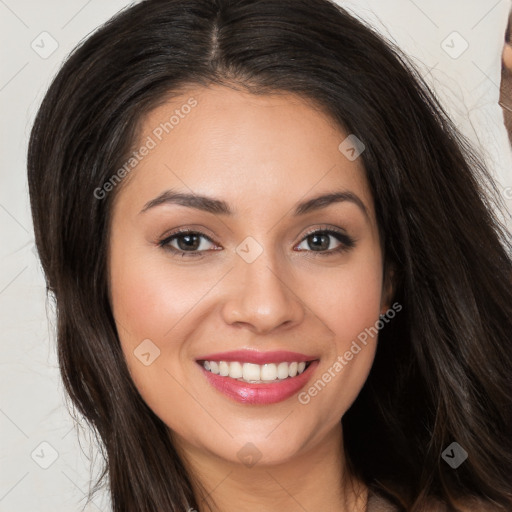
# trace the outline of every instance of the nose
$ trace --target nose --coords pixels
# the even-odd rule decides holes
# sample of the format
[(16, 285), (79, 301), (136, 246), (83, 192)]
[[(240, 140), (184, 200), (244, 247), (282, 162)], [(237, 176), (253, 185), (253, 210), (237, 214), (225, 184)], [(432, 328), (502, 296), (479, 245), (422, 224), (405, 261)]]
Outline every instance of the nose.
[(292, 277), (292, 273), (284, 270), (282, 264), (279, 268), (266, 250), (253, 262), (249, 263), (238, 257), (230, 277), (232, 284), (230, 296), (223, 306), (222, 312), (225, 322), (236, 327), (245, 327), (258, 334), (264, 334), (286, 326), (290, 328), (298, 324), (303, 320), (305, 313), (305, 304), (303, 298), (298, 295), (297, 284)]

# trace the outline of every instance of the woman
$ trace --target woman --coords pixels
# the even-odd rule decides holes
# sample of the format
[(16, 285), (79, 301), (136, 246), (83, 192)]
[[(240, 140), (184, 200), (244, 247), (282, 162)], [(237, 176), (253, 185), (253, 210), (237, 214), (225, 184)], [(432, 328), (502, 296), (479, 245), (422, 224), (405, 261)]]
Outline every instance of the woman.
[(493, 186), (485, 169), (415, 71), (399, 53), (339, 7), (325, 0), (147, 0), (120, 13), (75, 50), (52, 83), (34, 123), (28, 155), (29, 188), (38, 250), (58, 312), (58, 349), (62, 377), (72, 401), (102, 439), (114, 511), (407, 510), (509, 510), (512, 505), (512, 345), (511, 239), (496, 217)]

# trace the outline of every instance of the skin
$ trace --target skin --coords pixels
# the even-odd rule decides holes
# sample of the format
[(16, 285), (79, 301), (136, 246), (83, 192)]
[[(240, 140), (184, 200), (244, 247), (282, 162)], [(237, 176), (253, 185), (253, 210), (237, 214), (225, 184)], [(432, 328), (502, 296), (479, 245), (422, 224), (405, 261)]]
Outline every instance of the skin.
[[(109, 265), (112, 308), (129, 371), (143, 399), (165, 423), (180, 454), (222, 512), (246, 511), (365, 510), (367, 488), (347, 472), (340, 419), (360, 392), (372, 366), (377, 341), (375, 337), (306, 405), (299, 404), (296, 394), (283, 402), (267, 405), (251, 405), (234, 402), (209, 385), (195, 359), (204, 354), (237, 349), (290, 350), (318, 357), (321, 361), (310, 383), (314, 383), (366, 328), (373, 326), (388, 308), (391, 291), (383, 274), (383, 258), (373, 204), (360, 157), (351, 162), (337, 148), (347, 135), (323, 113), (300, 98), (289, 94), (259, 96), (217, 85), (209, 88), (191, 88), (147, 114), (142, 125), (136, 148), (192, 96), (199, 103), (146, 155), (117, 191), (111, 222)], [(234, 212), (232, 216), (210, 213), (175, 204), (161, 204), (140, 213), (149, 201), (170, 188), (225, 200)], [(157, 244), (174, 229), (183, 227), (205, 233), (212, 241), (202, 238), (199, 257), (175, 255)], [(327, 228), (342, 229), (357, 242), (349, 250), (322, 256), (306, 233)], [(367, 213), (350, 201), (336, 203), (301, 216), (291, 216), (296, 203), (333, 190), (349, 191), (359, 197)], [(256, 240), (264, 251), (250, 264), (234, 251), (248, 236)], [(132, 352), (147, 338), (160, 349), (160, 355), (147, 367)], [(261, 459), (252, 467), (245, 466), (236, 454), (249, 442), (261, 452)], [(331, 235), (323, 252), (340, 247), (340, 242)], [(182, 238), (170, 243), (176, 248), (187, 247)]]

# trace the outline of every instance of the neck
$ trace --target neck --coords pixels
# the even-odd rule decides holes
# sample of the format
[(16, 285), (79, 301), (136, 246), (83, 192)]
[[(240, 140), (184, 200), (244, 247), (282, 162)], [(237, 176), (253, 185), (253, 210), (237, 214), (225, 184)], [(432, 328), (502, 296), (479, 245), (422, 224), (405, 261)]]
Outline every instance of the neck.
[(368, 495), (366, 485), (348, 472), (343, 444), (342, 429), (340, 424), (311, 449), (279, 464), (263, 465), (257, 463), (251, 467), (223, 459), (189, 444), (182, 438), (173, 433), (173, 441), (188, 470), (190, 475), (195, 475), (200, 484), (192, 481), (200, 512), (238, 512), (242, 510), (249, 512), (279, 512), (283, 510), (332, 510), (338, 512), (365, 512)]

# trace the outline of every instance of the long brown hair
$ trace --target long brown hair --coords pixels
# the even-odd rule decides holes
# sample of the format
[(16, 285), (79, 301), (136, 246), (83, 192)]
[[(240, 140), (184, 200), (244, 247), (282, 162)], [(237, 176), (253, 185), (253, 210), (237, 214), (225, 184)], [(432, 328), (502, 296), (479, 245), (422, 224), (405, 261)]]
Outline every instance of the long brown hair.
[[(387, 264), (395, 267), (395, 298), (404, 309), (381, 330), (374, 365), (360, 395), (342, 419), (348, 460), (352, 470), (371, 487), (409, 511), (421, 511), (429, 497), (437, 497), (455, 511), (463, 499), (474, 495), (504, 511), (512, 509), (512, 238), (497, 218), (497, 193), (486, 169), (416, 71), (399, 51), (329, 0), (146, 0), (119, 13), (75, 48), (51, 84), (33, 126), (28, 153), (29, 190), (37, 245), (49, 290), (57, 302), (58, 359), (65, 388), (75, 406), (98, 435), (105, 454), (105, 468), (114, 512), (151, 512), (199, 510), (201, 496), (193, 495), (193, 478), (171, 443), (167, 426), (148, 407), (133, 384), (124, 359), (110, 305), (106, 255), (113, 198), (120, 187), (98, 200), (96, 193), (126, 161), (142, 118), (149, 110), (187, 85), (234, 84), (256, 94), (284, 91), (298, 94), (322, 108), (343, 130), (356, 135), (367, 147), (361, 155), (373, 196)], [(454, 470), (440, 456), (455, 441), (469, 454), (467, 460)]]

